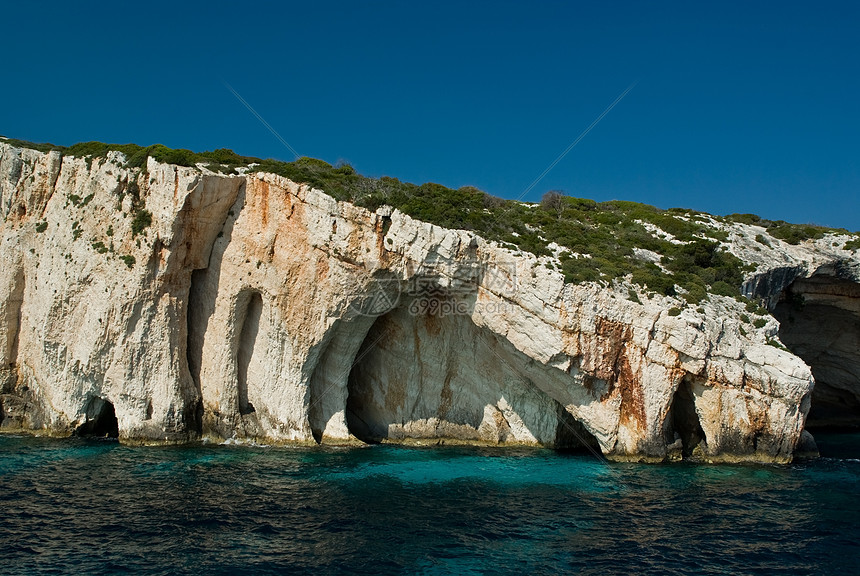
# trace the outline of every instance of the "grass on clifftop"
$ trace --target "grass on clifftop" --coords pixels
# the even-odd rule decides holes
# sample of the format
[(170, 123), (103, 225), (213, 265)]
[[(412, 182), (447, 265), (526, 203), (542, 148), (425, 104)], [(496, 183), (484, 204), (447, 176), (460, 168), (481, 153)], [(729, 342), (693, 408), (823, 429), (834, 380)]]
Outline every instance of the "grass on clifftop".
[[(719, 242), (727, 240), (726, 233), (711, 224), (724, 219), (685, 209), (662, 210), (649, 205), (622, 201), (597, 202), (549, 192), (538, 205), (497, 198), (471, 186), (454, 190), (435, 183), (416, 185), (388, 177), (371, 178), (360, 175), (349, 165), (333, 166), (325, 161), (304, 157), (292, 162), (241, 156), (228, 149), (197, 153), (183, 149), (171, 149), (158, 144), (147, 147), (86, 142), (66, 147), (7, 140), (12, 145), (44, 151), (57, 150), (65, 155), (99, 159), (112, 150), (125, 154), (127, 167), (144, 168), (148, 156), (165, 163), (191, 167), (201, 163), (211, 170), (227, 174), (252, 165), (255, 171), (271, 172), (320, 189), (340, 201), (348, 201), (372, 210), (387, 204), (415, 218), (448, 228), (471, 230), (488, 239), (540, 256), (556, 254), (566, 282), (577, 283), (592, 281), (608, 282), (631, 274), (632, 282), (650, 291), (666, 295), (681, 295), (693, 305), (711, 293), (738, 297), (746, 268), (741, 260), (724, 250)], [(752, 214), (734, 214), (724, 220), (764, 226), (770, 236), (795, 244), (833, 232), (847, 234), (846, 230), (768, 221)]]

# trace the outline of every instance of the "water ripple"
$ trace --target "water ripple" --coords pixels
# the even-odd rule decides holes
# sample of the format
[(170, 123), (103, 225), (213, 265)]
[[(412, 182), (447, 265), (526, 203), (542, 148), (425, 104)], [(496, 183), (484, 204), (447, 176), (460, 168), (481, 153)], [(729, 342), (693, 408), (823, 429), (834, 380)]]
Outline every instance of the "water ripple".
[(829, 457), (792, 466), (722, 466), (607, 464), (594, 459), (539, 450), (505, 451), (472, 448), (412, 449), (387, 446), (351, 449), (291, 449), (206, 445), (189, 447), (133, 448), (113, 443), (0, 436), (0, 536), (3, 574), (115, 574), (281, 574), (288, 571), (328, 574), (609, 574), (783, 574), (852, 573), (858, 552), (860, 461)]

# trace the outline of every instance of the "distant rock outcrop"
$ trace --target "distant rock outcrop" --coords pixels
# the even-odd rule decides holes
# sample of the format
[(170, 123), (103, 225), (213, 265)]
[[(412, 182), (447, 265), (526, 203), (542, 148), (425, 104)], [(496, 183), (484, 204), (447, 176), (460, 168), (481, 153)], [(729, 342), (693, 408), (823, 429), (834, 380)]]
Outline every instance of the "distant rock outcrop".
[(724, 247), (757, 269), (749, 274), (742, 290), (774, 311), (751, 310), (734, 298), (713, 295), (694, 307), (675, 297), (650, 295), (628, 282), (568, 284), (547, 260), (482, 239), (471, 232), (440, 228), (385, 207), (372, 212), (273, 174), (249, 172), (231, 176), (149, 160), (143, 169), (126, 167), (118, 151), (101, 158), (76, 158), (0, 144), (0, 348), (3, 352), (0, 427), (54, 434), (113, 433), (126, 442), (188, 441), (203, 437), (247, 439), (265, 443), (444, 442), (591, 447), (614, 459), (661, 460), (695, 457), (711, 461), (789, 461), (799, 443), (808, 412), (820, 425), (860, 424), (860, 258), (843, 247), (848, 237), (830, 235), (793, 246), (771, 237), (767, 244), (755, 240), (765, 231), (755, 226), (712, 221), (729, 235)]

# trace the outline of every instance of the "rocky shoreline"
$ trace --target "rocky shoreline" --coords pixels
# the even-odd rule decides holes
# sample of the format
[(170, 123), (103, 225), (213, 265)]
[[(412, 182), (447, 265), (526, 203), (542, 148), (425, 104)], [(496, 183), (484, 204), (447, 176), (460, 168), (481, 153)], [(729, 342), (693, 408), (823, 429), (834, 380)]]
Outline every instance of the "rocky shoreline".
[(448, 230), (384, 206), (372, 212), (280, 176), (249, 170), (235, 176), (148, 160), (144, 168), (128, 168), (118, 151), (101, 158), (80, 158), (0, 144), (0, 295), (0, 347), (3, 351), (0, 430), (26, 430), (40, 434), (115, 433), (123, 443), (160, 443), (235, 438), (271, 443), (323, 444), (398, 442), (591, 447), (613, 460), (661, 461), (674, 460), (785, 462), (811, 450), (804, 428), (809, 410), (819, 425), (858, 425), (860, 415), (860, 360), (857, 347), (860, 312), (860, 255), (844, 246), (853, 236), (832, 234), (792, 246), (755, 225), (710, 221), (727, 235), (722, 247), (751, 266), (741, 291), (768, 310), (715, 294), (695, 306), (680, 298), (651, 293), (625, 279), (610, 283), (566, 283), (552, 256), (535, 256), (461, 230)]

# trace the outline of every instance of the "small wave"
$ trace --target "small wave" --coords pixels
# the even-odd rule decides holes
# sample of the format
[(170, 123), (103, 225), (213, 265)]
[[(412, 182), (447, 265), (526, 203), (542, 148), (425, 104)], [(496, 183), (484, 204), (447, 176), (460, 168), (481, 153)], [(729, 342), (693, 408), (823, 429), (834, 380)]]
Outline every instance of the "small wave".
[(251, 439), (247, 439), (229, 438), (220, 443), (220, 445), (227, 446), (247, 446), (251, 447), (268, 448), (272, 446), (266, 444), (261, 444)]

